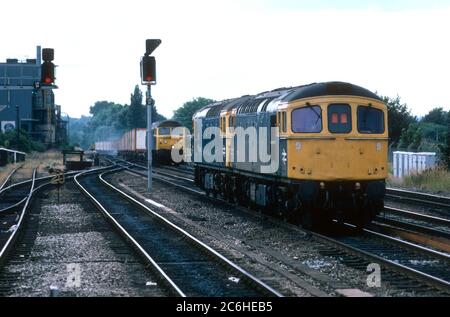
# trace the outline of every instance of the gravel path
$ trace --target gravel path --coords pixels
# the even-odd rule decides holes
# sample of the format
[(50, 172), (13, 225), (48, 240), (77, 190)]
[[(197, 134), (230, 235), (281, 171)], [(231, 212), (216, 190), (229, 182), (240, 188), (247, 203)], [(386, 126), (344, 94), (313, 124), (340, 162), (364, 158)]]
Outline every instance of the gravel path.
[(57, 287), (56, 295), (61, 296), (168, 296), (159, 287), (155, 277), (141, 262), (134, 252), (129, 248), (95, 208), (82, 195), (72, 182), (61, 188), (60, 202), (58, 203), (56, 189), (41, 193), (33, 202), (25, 229), (25, 233), (19, 241), (7, 264), (0, 272), (0, 295), (9, 296), (50, 296), (50, 288)]

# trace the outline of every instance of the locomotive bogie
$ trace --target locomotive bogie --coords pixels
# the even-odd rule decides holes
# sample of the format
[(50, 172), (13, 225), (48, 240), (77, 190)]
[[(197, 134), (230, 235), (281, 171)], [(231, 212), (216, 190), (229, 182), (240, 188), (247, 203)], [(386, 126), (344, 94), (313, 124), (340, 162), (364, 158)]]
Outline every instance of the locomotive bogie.
[(334, 218), (364, 226), (369, 222), (382, 210), (385, 185), (384, 181), (362, 181), (358, 182), (350, 181), (343, 182), (339, 181), (307, 181), (283, 182), (273, 178), (257, 178), (237, 172), (226, 171), (198, 165), (195, 168), (195, 183), (209, 195), (222, 198), (227, 201), (250, 207), (257, 210), (294, 219), (303, 219), (306, 227), (313, 227), (312, 222), (319, 225), (329, 222)]

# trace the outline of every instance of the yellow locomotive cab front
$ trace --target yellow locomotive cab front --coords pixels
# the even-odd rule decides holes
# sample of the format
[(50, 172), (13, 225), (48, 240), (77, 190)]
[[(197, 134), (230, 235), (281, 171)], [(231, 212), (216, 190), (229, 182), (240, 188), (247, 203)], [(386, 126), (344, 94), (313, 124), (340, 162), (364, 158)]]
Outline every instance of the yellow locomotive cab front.
[[(379, 101), (365, 98), (348, 96), (308, 99), (308, 104), (300, 101), (290, 104), (286, 108), (288, 129), (280, 137), (287, 139), (287, 165), (288, 177), (292, 179), (330, 181), (350, 181), (381, 180), (386, 178), (388, 173), (387, 160), (388, 144), (387, 113), (386, 106)], [(309, 127), (302, 124), (302, 120), (309, 123), (312, 116), (315, 126)]]

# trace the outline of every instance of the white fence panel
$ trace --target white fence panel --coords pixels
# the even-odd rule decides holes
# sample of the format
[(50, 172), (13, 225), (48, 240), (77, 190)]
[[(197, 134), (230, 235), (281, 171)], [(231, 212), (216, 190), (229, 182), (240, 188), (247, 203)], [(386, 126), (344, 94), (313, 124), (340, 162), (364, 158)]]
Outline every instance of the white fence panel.
[(419, 174), (426, 170), (436, 167), (436, 153), (432, 152), (419, 152), (421, 153), (396, 151), (397, 152), (393, 152), (393, 172), (395, 177), (402, 178), (414, 174)]

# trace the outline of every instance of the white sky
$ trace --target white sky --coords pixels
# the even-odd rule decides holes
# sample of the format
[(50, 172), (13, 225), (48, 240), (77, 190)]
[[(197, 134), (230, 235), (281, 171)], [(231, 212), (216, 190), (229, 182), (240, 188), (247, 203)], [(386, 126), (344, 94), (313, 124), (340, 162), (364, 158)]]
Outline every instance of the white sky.
[(145, 38), (161, 38), (163, 43), (156, 51), (158, 84), (152, 88), (158, 111), (168, 117), (185, 102), (199, 96), (220, 100), (282, 87), (332, 80), (347, 81), (392, 97), (399, 95), (415, 115), (423, 115), (436, 105), (450, 110), (450, 1), (439, 1), (439, 5), (411, 5), (401, 1), (393, 8), (384, 1), (348, 1), (344, 7), (337, 2), (323, 0), (319, 6), (312, 5), (311, 1), (253, 0), (178, 0), (136, 0), (120, 1), (112, 0), (48, 1), (8, 0), (1, 3), (0, 61), (10, 58), (35, 58), (36, 45), (55, 48), (55, 64), (58, 64), (56, 100), (71, 117), (89, 113), (89, 106), (102, 99), (127, 104), (135, 85), (140, 83), (139, 62), (145, 50)]

